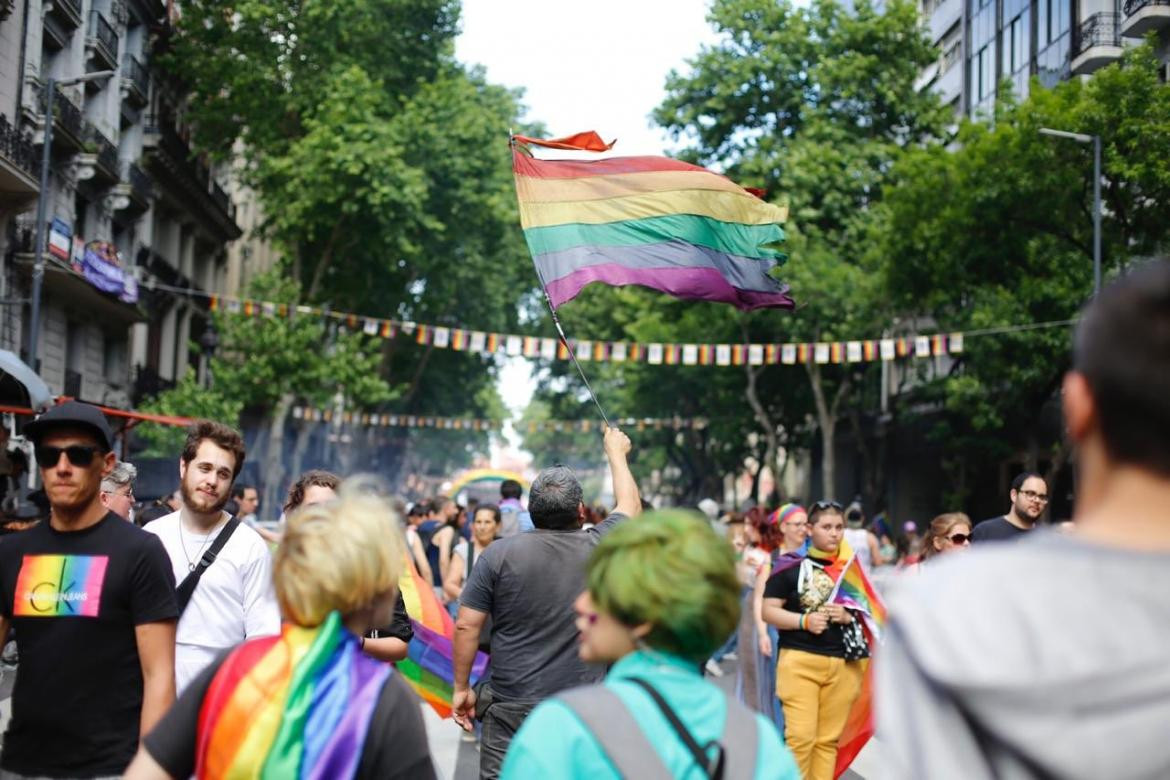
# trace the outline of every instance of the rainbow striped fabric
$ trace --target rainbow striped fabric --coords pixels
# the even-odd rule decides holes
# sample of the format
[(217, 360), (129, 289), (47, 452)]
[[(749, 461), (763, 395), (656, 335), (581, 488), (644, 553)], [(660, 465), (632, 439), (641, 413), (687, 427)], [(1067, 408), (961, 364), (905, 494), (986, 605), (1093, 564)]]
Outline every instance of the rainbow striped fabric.
[(613, 286), (640, 285), (681, 298), (726, 302), (744, 310), (768, 307), (793, 308), (787, 287), (769, 273), (786, 258), (776, 247), (785, 237), (780, 225), (788, 210), (768, 203), (723, 176), (700, 167), (664, 157), (619, 157), (591, 161), (534, 159), (524, 144), (598, 151), (606, 145), (580, 142), (581, 137), (597, 137), (592, 133), (570, 138), (545, 141), (520, 137), (513, 138), (513, 164), (522, 226), (538, 275), (554, 309), (575, 297), (588, 283), (599, 282)]
[[(454, 626), (450, 615), (439, 601), (430, 585), (421, 577), (408, 554), (398, 585), (407, 611), (412, 620), (415, 635), (408, 646), (408, 657), (395, 665), (414, 691), (442, 718), (450, 717), (452, 710), (454, 676), (453, 663), (453, 648)], [(471, 672), (471, 683), (477, 682), (487, 669), (488, 655), (477, 653)]]
[(867, 626), (879, 641), (887, 620), (886, 606), (866, 574), (860, 562), (853, 556), (849, 560), (841, 574), (837, 580), (829, 601), (857, 610), (864, 616)]
[(344, 628), (336, 611), (317, 629), (285, 624), (280, 635), (248, 641), (232, 652), (219, 668), (204, 698), (197, 729), (196, 778), (350, 778), (356, 773), (373, 712), (392, 667), (362, 654), (357, 638)]

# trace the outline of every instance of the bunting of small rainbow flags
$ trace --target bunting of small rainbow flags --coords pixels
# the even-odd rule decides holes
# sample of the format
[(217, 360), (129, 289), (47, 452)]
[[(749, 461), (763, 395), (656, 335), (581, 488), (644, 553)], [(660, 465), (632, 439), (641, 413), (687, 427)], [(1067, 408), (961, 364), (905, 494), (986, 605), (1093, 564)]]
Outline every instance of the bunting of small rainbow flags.
[[(399, 581), (399, 588), (408, 614), (412, 620), (414, 635), (408, 647), (408, 657), (395, 665), (410, 686), (442, 718), (450, 717), (452, 710), (454, 673), (453, 668), (453, 648), (454, 624), (449, 614), (439, 601), (430, 585), (421, 577), (408, 554)], [(477, 652), (471, 671), (470, 681), (473, 686), (483, 675), (489, 660), (486, 654)]]
[[(344, 424), (366, 427), (390, 427), (423, 428), (441, 430), (489, 431), (502, 429), (504, 422), (500, 420), (359, 412), (346, 410), (339, 412), (331, 408), (320, 408), (300, 406), (292, 408), (293, 419), (309, 422), (327, 422), (339, 421)], [(708, 418), (644, 418), (628, 417), (612, 420), (616, 424), (632, 430), (702, 430), (710, 424)], [(587, 419), (566, 420), (543, 420), (522, 422), (515, 425), (518, 430), (530, 433), (540, 431), (563, 432), (585, 432), (600, 431), (602, 423)]]
[(387, 339), (405, 335), (419, 345), (487, 355), (497, 354), (547, 360), (568, 360), (570, 348), (578, 361), (643, 363), (653, 365), (689, 365), (712, 366), (831, 364), (888, 361), (909, 358), (924, 358), (961, 354), (964, 350), (964, 333), (941, 334), (826, 342), (715, 344), (571, 340), (568, 345), (554, 338), (499, 333), (371, 317), (308, 306), (228, 298), (212, 295), (209, 299), (209, 309), (249, 317), (271, 316), (275, 317), (314, 316), (333, 319), (353, 331)]

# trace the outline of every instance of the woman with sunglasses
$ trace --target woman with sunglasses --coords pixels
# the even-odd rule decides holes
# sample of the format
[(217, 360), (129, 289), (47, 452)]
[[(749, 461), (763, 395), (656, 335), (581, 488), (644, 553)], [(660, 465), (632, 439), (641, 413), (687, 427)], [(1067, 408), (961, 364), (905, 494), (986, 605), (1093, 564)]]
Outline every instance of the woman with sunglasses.
[(841, 605), (828, 602), (853, 553), (844, 539), (844, 511), (835, 501), (821, 501), (814, 504), (809, 514), (810, 544), (807, 554), (771, 575), (764, 589), (763, 619), (780, 630), (780, 648), (776, 692), (783, 706), (786, 739), (805, 780), (832, 780), (836, 770), (838, 743), (861, 687), (870, 650), (856, 615)]
[(775, 728), (762, 716), (751, 712), (701, 676), (700, 666), (729, 633), (737, 620), (740, 588), (732, 548), (701, 518), (677, 511), (659, 511), (620, 526), (602, 540), (588, 562), (587, 589), (575, 603), (582, 661), (613, 665), (603, 683), (567, 691), (539, 705), (525, 721), (510, 746), (502, 770), (502, 779), (531, 778), (710, 777), (721, 759), (724, 777), (799, 779), (797, 769)]
[(965, 513), (959, 512), (943, 513), (934, 518), (929, 527), (923, 546), (923, 561), (958, 550), (968, 549), (971, 541), (972, 525), (970, 519)]

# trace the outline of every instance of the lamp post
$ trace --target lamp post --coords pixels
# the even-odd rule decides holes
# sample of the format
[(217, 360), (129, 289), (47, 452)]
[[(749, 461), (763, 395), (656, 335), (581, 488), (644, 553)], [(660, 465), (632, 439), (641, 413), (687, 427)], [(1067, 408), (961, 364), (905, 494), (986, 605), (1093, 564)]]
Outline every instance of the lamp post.
[(29, 330), (26, 339), (28, 364), (39, 373), (37, 363), (41, 294), (44, 266), (45, 225), (47, 217), (48, 184), (50, 165), (55, 91), (58, 86), (70, 86), (85, 82), (108, 78), (116, 74), (114, 70), (107, 70), (88, 73), (68, 79), (56, 79), (49, 77), (46, 82), (43, 138), (42, 147), (39, 196), (38, 200), (35, 231), (35, 257), (32, 276), (31, 307)]
[(211, 366), (211, 361), (219, 344), (219, 339), (215, 327), (209, 318), (204, 332), (201, 336), (199, 342), (203, 352), (205, 360), (205, 378), (207, 387), (211, 389), (213, 382), (213, 378)]
[(1094, 204), (1093, 216), (1094, 236), (1093, 252), (1094, 258), (1094, 298), (1100, 293), (1102, 277), (1101, 260), (1101, 196), (1100, 192), (1101, 172), (1101, 136), (1075, 133), (1047, 128), (1040, 128), (1039, 132), (1045, 135), (1072, 140), (1084, 144), (1092, 143), (1094, 155), (1094, 173), (1093, 182)]

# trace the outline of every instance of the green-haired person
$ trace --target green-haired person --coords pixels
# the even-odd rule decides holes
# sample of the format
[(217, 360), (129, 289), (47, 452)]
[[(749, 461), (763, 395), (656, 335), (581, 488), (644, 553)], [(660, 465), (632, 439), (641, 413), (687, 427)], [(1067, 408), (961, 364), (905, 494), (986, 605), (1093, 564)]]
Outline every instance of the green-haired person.
[(727, 780), (800, 778), (796, 765), (773, 724), (728, 696), (701, 676), (702, 664), (738, 624), (740, 587), (732, 548), (701, 519), (679, 511), (661, 511), (619, 527), (603, 539), (588, 562), (587, 589), (575, 603), (582, 661), (613, 665), (603, 683), (569, 690), (539, 705), (526, 720), (510, 745), (502, 770), (504, 780), (523, 778), (721, 777)]

